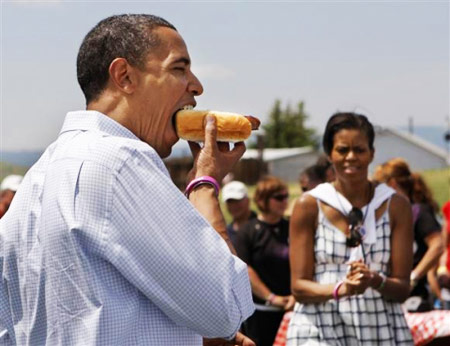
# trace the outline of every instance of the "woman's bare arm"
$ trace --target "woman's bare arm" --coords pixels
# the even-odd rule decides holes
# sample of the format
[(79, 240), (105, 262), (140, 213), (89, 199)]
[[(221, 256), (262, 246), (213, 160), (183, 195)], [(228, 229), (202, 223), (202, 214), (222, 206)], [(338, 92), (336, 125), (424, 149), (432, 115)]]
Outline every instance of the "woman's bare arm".
[[(413, 237), (412, 216), (411, 205), (405, 198), (398, 195), (394, 195), (391, 200), (389, 213), (390, 217), (391, 235), (391, 272), (384, 286), (380, 291), (384, 297), (391, 299), (395, 301), (402, 302), (409, 296), (410, 290), (409, 280), (413, 261)], [(374, 279), (375, 287), (379, 284)]]
[[(333, 298), (333, 291), (335, 284), (324, 285), (313, 281), (315, 263), (314, 256), (314, 245), (315, 230), (317, 226), (318, 210), (316, 199), (308, 195), (303, 195), (295, 204), (290, 223), (290, 246), (291, 288), (293, 294), (297, 301), (303, 303), (316, 303), (326, 301)], [(340, 295), (344, 295), (344, 290), (340, 291)]]

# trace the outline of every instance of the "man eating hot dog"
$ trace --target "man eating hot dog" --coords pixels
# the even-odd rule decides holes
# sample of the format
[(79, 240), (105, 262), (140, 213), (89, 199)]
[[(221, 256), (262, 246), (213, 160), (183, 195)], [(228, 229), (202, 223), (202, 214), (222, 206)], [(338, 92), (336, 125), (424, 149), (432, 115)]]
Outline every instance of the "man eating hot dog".
[(218, 184), (243, 154), (246, 145), (237, 142), (232, 150), (216, 141), (215, 117), (207, 116), (204, 147), (191, 143), (194, 165), (188, 176), (187, 199), (173, 184), (161, 159), (168, 156), (178, 139), (174, 126), (174, 115), (183, 107), (196, 105), (195, 97), (203, 93), (203, 87), (191, 70), (190, 58), (183, 39), (173, 26), (162, 18), (150, 15), (119, 15), (104, 19), (89, 32), (81, 45), (77, 60), (78, 81), (86, 99), (86, 110), (69, 112), (58, 137), (26, 175), (12, 205), (0, 223), (0, 344), (13, 345), (202, 345), (204, 337), (205, 344), (254, 345), (252, 341), (238, 332), (240, 325), (254, 311), (246, 265), (234, 256), (227, 245), (226, 226), (217, 200)]

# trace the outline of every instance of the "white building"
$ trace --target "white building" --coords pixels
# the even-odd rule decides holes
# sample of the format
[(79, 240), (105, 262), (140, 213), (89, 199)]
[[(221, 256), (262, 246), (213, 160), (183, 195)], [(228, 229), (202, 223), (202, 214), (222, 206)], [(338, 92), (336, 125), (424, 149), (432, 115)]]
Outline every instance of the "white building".
[[(310, 146), (305, 147), (291, 148), (284, 148), (278, 149), (268, 148), (263, 151), (263, 161), (267, 163), (268, 174), (276, 176), (287, 182), (298, 181), (299, 173), (305, 168), (315, 163), (320, 155), (320, 152)], [(242, 158), (242, 160), (251, 159), (258, 159), (258, 150), (254, 149), (247, 149)]]
[(450, 161), (446, 151), (435, 145), (426, 141), (419, 137), (411, 134), (390, 128), (376, 127), (375, 146), (376, 151), (374, 160), (369, 169), (372, 173), (376, 166), (385, 162), (392, 158), (400, 157), (405, 159), (409, 163), (410, 167), (413, 171), (419, 171), (444, 168), (450, 165)]

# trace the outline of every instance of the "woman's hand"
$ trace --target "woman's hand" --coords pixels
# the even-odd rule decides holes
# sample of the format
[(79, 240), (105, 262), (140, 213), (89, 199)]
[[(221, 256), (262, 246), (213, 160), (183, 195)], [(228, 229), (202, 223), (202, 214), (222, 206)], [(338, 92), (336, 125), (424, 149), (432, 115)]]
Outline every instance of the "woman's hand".
[(355, 261), (350, 263), (349, 272), (344, 280), (344, 284), (342, 290), (343, 295), (363, 294), (368, 287), (372, 285), (374, 277), (374, 272), (371, 271), (366, 264), (361, 261)]
[(281, 296), (275, 295), (271, 300), (271, 305), (274, 306), (282, 308), (285, 310), (291, 310), (293, 307), (295, 303), (295, 299), (292, 295), (288, 296)]
[(285, 306), (284, 305), (284, 310), (289, 311), (293, 310), (294, 306), (296, 301), (294, 296), (293, 295), (289, 295), (291, 296), (288, 296), (288, 300)]

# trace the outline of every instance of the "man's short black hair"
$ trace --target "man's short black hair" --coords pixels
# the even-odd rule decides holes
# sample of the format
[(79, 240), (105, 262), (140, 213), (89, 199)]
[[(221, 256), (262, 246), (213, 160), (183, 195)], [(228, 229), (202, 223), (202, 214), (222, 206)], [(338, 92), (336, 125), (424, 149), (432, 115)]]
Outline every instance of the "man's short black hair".
[(326, 181), (326, 167), (316, 164), (309, 166), (301, 172), (300, 177), (305, 176), (311, 181), (313, 182), (322, 183)]
[(99, 96), (105, 87), (109, 77), (109, 66), (114, 59), (119, 57), (124, 58), (132, 65), (143, 69), (145, 63), (145, 59), (150, 51), (159, 45), (160, 40), (152, 31), (158, 27), (166, 27), (176, 30), (174, 26), (162, 18), (153, 15), (139, 14), (124, 14), (109, 17), (99, 22), (85, 37), (80, 47), (77, 59), (77, 75), (78, 81), (88, 104)]
[(367, 136), (369, 148), (373, 150), (374, 139), (375, 135), (373, 125), (369, 121), (366, 116), (359, 114), (349, 112), (347, 113), (336, 113), (328, 120), (322, 142), (324, 151), (328, 155), (330, 155), (333, 148), (334, 142), (334, 135), (341, 130), (346, 129), (355, 129), (359, 130)]

